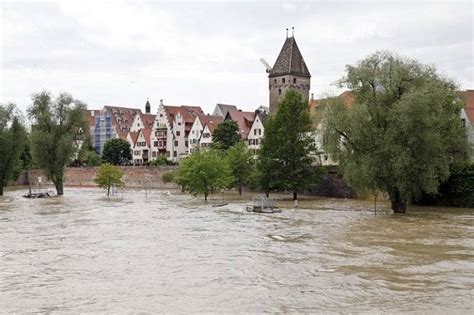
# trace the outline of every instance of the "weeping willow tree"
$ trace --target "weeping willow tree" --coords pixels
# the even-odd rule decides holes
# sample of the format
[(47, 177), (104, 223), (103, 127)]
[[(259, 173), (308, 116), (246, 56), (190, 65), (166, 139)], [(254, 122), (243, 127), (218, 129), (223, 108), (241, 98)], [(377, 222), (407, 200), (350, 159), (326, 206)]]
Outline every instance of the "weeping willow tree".
[(405, 213), (408, 201), (424, 192), (436, 193), (439, 185), (449, 177), (451, 171), (462, 165), (467, 157), (468, 146), (466, 134), (459, 115), (463, 104), (456, 95), (457, 87), (455, 83), (441, 76), (433, 66), (423, 65), (416, 61), (403, 58), (389, 52), (378, 52), (361, 61), (356, 66), (347, 66), (346, 75), (340, 82), (341, 86), (350, 89), (355, 97), (353, 104), (345, 104), (338, 98), (329, 99), (324, 103), (325, 113), (323, 121), (324, 147), (340, 165), (349, 183), (353, 186), (368, 190), (386, 192), (390, 198), (391, 207), (395, 213)]
[(62, 93), (54, 100), (49, 92), (44, 91), (33, 95), (32, 99), (33, 103), (28, 110), (32, 125), (31, 136), (31, 146), (33, 159), (40, 168), (43, 169), (47, 176), (54, 184), (58, 195), (63, 195), (64, 174), (66, 165), (70, 162), (76, 152), (77, 148), (75, 144), (75, 140), (80, 130), (85, 130), (87, 127), (86, 114), (86, 105), (80, 101), (74, 99), (70, 94)]
[(26, 131), (21, 122), (21, 118), (19, 114), (12, 103), (8, 105), (0, 105), (0, 196), (3, 195), (4, 188), (12, 177), (15, 170), (20, 161), (20, 155), (24, 147), (26, 140)]

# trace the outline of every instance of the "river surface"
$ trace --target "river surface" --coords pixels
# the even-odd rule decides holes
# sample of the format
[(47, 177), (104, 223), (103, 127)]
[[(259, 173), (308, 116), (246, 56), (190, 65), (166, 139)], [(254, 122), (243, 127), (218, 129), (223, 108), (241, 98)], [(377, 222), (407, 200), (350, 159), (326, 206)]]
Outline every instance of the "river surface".
[(226, 206), (214, 207), (190, 196), (168, 191), (127, 191), (109, 200), (99, 189), (66, 189), (64, 197), (47, 199), (28, 200), (21, 197), (22, 191), (10, 191), (0, 199), (0, 313), (76, 313), (103, 312), (109, 313), (204, 312), (212, 313), (309, 312), (339, 313), (344, 312), (408, 312), (471, 313), (474, 307), (474, 209), (415, 208), (405, 215), (394, 215), (388, 212), (373, 216), (372, 205), (359, 201), (324, 199), (304, 202), (302, 206), (313, 209), (283, 209), (283, 213), (260, 215), (243, 212), (246, 202), (233, 200)]

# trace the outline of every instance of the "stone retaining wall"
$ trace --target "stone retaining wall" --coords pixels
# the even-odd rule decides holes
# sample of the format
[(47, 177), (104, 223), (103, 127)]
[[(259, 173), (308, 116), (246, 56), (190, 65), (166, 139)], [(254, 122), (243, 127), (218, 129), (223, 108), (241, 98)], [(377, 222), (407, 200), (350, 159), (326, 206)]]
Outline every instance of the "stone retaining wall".
[[(177, 166), (163, 166), (157, 167), (135, 166), (122, 166), (121, 168), (124, 172), (124, 177), (125, 187), (136, 188), (148, 187), (149, 188), (177, 188), (177, 185), (173, 183), (164, 183), (162, 180), (162, 174), (175, 170)], [(66, 168), (65, 173), (65, 186), (80, 187), (93, 187), (97, 185), (93, 181), (99, 167), (78, 167), (76, 168)], [(41, 170), (32, 170), (23, 173), (17, 181), (10, 184), (15, 185), (26, 185), (30, 184), (36, 187), (40, 176), (43, 185), (52, 185), (52, 182), (46, 181), (46, 177)]]

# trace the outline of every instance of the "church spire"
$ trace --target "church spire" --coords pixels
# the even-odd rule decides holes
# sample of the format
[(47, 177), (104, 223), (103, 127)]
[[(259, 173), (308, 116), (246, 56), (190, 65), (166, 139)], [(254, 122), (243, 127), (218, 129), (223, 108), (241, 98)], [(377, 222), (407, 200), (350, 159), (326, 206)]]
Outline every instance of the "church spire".
[(145, 112), (146, 114), (150, 114), (151, 110), (151, 106), (147, 97), (147, 101), (145, 105)]

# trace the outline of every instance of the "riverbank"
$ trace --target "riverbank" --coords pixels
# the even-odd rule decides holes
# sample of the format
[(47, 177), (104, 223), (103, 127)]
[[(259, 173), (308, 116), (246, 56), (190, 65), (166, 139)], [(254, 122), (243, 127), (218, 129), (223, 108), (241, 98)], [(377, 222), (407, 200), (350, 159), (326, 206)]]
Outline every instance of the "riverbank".
[[(173, 183), (163, 183), (162, 178), (163, 174), (176, 170), (176, 166), (161, 166), (157, 167), (151, 166), (120, 166), (120, 167), (124, 173), (123, 179), (126, 187), (135, 188), (145, 188), (172, 189), (177, 188), (177, 185)], [(94, 180), (99, 167), (69, 167), (65, 169), (65, 187), (96, 187)], [(53, 186), (52, 182), (47, 181), (45, 174), (42, 170), (30, 170), (30, 171), (22, 173), (18, 180), (9, 184), (12, 186), (31, 185), (35, 187), (40, 185), (45, 186)]]

